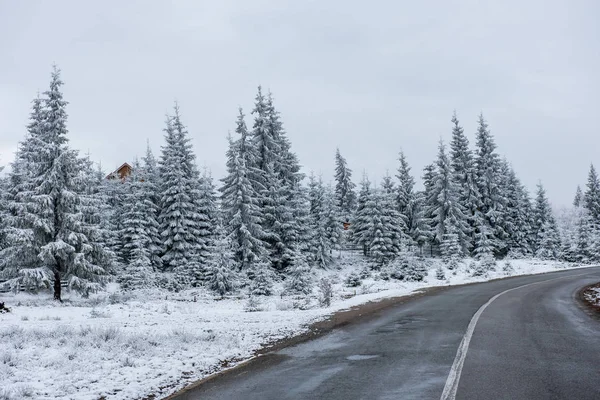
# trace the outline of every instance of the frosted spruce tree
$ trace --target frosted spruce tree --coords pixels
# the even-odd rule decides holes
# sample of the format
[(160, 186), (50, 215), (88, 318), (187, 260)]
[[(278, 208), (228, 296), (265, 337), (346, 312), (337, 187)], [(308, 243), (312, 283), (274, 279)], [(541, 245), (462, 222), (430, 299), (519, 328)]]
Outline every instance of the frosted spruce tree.
[(545, 190), (540, 182), (537, 186), (537, 195), (535, 201), (535, 206), (533, 211), (534, 219), (532, 228), (532, 232), (535, 237), (534, 250), (536, 257), (544, 259), (558, 259), (561, 246), (559, 234), (549, 201), (548, 201)]
[(506, 234), (502, 228), (501, 220), (504, 209), (505, 200), (501, 192), (500, 181), (500, 162), (498, 154), (496, 152), (496, 145), (492, 135), (488, 129), (488, 125), (482, 115), (479, 115), (476, 146), (477, 148), (475, 162), (476, 181), (480, 199), (478, 213), (475, 214), (475, 218), (483, 218), (483, 221), (476, 221), (476, 225), (486, 224), (489, 228), (487, 231), (492, 235), (492, 244), (494, 248), (494, 254), (505, 250), (505, 236)]
[(351, 239), (354, 244), (361, 247), (365, 256), (369, 255), (369, 247), (372, 239), (368, 234), (368, 230), (371, 219), (372, 205), (367, 204), (372, 200), (372, 190), (370, 181), (364, 173), (360, 185), (360, 189), (357, 204), (357, 208), (354, 220), (351, 226)]
[(309, 259), (313, 261), (315, 266), (322, 268), (327, 268), (333, 263), (333, 251), (340, 243), (342, 235), (342, 226), (338, 219), (339, 213), (335, 198), (335, 194), (332, 188), (324, 186), (321, 178), (317, 179), (311, 174), (309, 182), (309, 207), (311, 234), (311, 256)]
[(231, 247), (231, 244), (223, 232), (217, 230), (218, 234), (212, 242), (207, 263), (207, 283), (209, 288), (221, 296), (234, 292), (239, 285), (239, 278), (236, 269), (234, 257)]
[(252, 180), (253, 174), (248, 171), (247, 163), (252, 155), (247, 153), (251, 151), (247, 139), (247, 130), (240, 110), (236, 131), (239, 135), (238, 139), (229, 141), (227, 165), (228, 172), (226, 177), (222, 179), (221, 194), (221, 202), (225, 231), (231, 243), (235, 261), (239, 270), (248, 273), (254, 265), (266, 257), (267, 253), (262, 240), (264, 233), (260, 224), (262, 219), (261, 202)]
[(454, 113), (451, 122), (453, 123), (452, 136), (450, 147), (450, 162), (453, 174), (453, 180), (458, 187), (459, 197), (458, 201), (464, 211), (469, 228), (467, 240), (462, 242), (462, 251), (466, 254), (473, 249), (474, 233), (476, 223), (475, 216), (479, 202), (479, 195), (476, 182), (475, 170), (473, 154), (469, 147), (469, 142), (455, 112)]
[[(458, 241), (459, 247), (458, 253), (454, 254), (443, 254), (448, 257), (453, 256), (461, 256), (462, 250), (468, 247), (467, 241), (469, 230), (467, 219), (459, 202), (459, 188), (454, 179), (451, 167), (446, 152), (444, 143), (440, 141), (438, 154), (438, 158), (436, 162), (437, 172), (427, 200), (427, 214), (431, 216), (432, 238), (432, 243), (445, 250), (445, 252), (454, 251), (454, 243)], [(450, 243), (443, 243), (447, 241)]]
[(429, 206), (430, 199), (435, 198), (435, 184), (437, 180), (437, 170), (436, 165), (433, 163), (425, 166), (424, 168), (422, 177), (424, 189), (421, 195), (422, 199), (422, 207), (423, 211), (422, 215), (423, 227), (421, 234), (423, 239), (419, 244), (422, 253), (423, 244), (428, 243), (429, 245), (429, 252), (431, 256), (433, 256), (433, 252), (435, 240), (435, 232), (433, 231), (434, 221), (434, 215), (432, 214), (433, 208)]
[(20, 160), (20, 167), (28, 171), (23, 174), (23, 191), (13, 201), (13, 208), (18, 213), (8, 237), (9, 245), (0, 255), (0, 259), (4, 269), (10, 269), (11, 284), (38, 287), (52, 285), (55, 300), (62, 301), (61, 281), (66, 280), (70, 288), (86, 295), (100, 289), (106, 281), (107, 271), (112, 267), (97, 262), (107, 260), (95, 252), (102, 252), (102, 247), (94, 246), (92, 226), (84, 224), (81, 206), (81, 187), (79, 169), (81, 165), (76, 153), (68, 148), (66, 103), (61, 92), (60, 70), (55, 67), (52, 73), (49, 91), (45, 91), (38, 117), (36, 134), (28, 134), (25, 140), (30, 143), (22, 147), (39, 149), (37, 155)]
[(346, 159), (341, 154), (337, 147), (335, 158), (335, 198), (336, 204), (340, 211), (343, 222), (349, 222), (356, 206), (356, 195), (354, 191), (356, 186), (352, 181), (352, 171), (348, 168)]
[[(119, 239), (123, 245), (122, 256), (123, 267), (118, 276), (118, 281), (124, 289), (139, 289), (152, 287), (155, 283), (154, 274), (157, 260), (153, 260), (158, 256), (155, 240), (158, 234), (158, 223), (156, 219), (157, 207), (150, 201), (151, 195), (146, 189), (149, 182), (145, 180), (144, 169), (136, 159), (132, 167), (132, 173), (128, 180), (123, 184), (126, 189), (122, 211), (122, 228), (119, 233)], [(159, 262), (158, 267), (162, 266)]]
[(206, 170), (200, 178), (199, 187), (199, 195), (197, 203), (198, 223), (198, 234), (199, 248), (198, 259), (201, 265), (207, 265), (212, 250), (218, 237), (217, 228), (220, 224), (219, 210), (217, 205), (216, 194), (212, 176)]
[(281, 273), (285, 271), (298, 257), (307, 255), (301, 252), (300, 239), (303, 233), (302, 229), (294, 219), (307, 211), (298, 208), (306, 207), (306, 202), (296, 200), (302, 193), (300, 185), (303, 176), (300, 172), (300, 166), (296, 156), (291, 150), (291, 145), (285, 133), (279, 115), (274, 106), (271, 93), (265, 98), (259, 86), (253, 111), (254, 117), (253, 129), (250, 135), (253, 164), (249, 170), (256, 173), (256, 180), (252, 182), (255, 191), (259, 196), (259, 206), (262, 211), (260, 224), (263, 232), (262, 239), (265, 247), (268, 251), (272, 268)]
[(397, 182), (396, 190), (397, 192), (396, 203), (398, 208), (399, 216), (403, 222), (401, 225), (406, 239), (407, 248), (410, 249), (415, 243), (421, 248), (424, 242), (427, 240), (426, 233), (428, 229), (423, 218), (424, 213), (423, 206), (424, 201), (422, 194), (414, 190), (415, 181), (411, 173), (411, 169), (402, 150), (399, 155), (399, 159), (400, 165), (396, 174)]
[(573, 202), (573, 206), (575, 207), (579, 207), (583, 205), (583, 193), (580, 186), (578, 185), (577, 187), (575, 196)]
[(200, 236), (201, 216), (199, 212), (199, 204), (200, 192), (199, 187), (200, 179), (188, 133), (180, 118), (179, 107), (175, 105), (173, 116), (167, 118), (165, 133), (165, 146), (163, 146), (159, 169), (160, 179), (160, 208), (159, 221), (161, 234), (163, 241), (163, 270), (176, 273), (178, 280), (185, 285), (199, 285), (198, 277), (202, 275), (200, 260)]
[(591, 165), (588, 176), (588, 181), (586, 185), (586, 190), (585, 194), (583, 198), (584, 206), (587, 210), (594, 221), (600, 222), (600, 181), (593, 165)]
[(529, 196), (527, 191), (518, 178), (512, 168), (508, 168), (504, 191), (506, 200), (506, 204), (504, 216), (504, 229), (507, 234), (506, 242), (508, 254), (512, 257), (523, 257), (531, 254), (532, 250), (530, 245), (531, 231), (531, 225), (530, 221), (531, 211), (531, 206)]

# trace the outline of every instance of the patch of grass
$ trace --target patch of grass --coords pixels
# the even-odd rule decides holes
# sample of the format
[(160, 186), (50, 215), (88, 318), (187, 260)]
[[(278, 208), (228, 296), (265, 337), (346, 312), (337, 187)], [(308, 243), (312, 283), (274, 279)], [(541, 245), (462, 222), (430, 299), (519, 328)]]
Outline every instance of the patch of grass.
[(111, 314), (107, 312), (103, 311), (100, 311), (94, 308), (90, 311), (90, 318), (111, 318)]

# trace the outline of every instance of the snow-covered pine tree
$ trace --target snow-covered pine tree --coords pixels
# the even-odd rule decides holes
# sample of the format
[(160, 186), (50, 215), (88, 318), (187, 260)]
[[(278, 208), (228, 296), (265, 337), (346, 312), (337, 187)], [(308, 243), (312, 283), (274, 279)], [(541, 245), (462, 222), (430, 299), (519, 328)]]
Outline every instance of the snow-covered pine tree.
[(493, 258), (493, 253), (494, 249), (493, 242), (493, 236), (490, 231), (490, 229), (484, 222), (475, 230), (475, 245), (474, 254), (475, 258), (479, 260), (483, 260)]
[(401, 226), (404, 232), (405, 242), (408, 250), (416, 243), (420, 249), (427, 239), (426, 235), (429, 230), (423, 216), (424, 211), (423, 208), (424, 199), (422, 194), (414, 190), (415, 181), (411, 173), (411, 169), (402, 150), (399, 154), (399, 166), (396, 177), (398, 181), (396, 186), (397, 190), (396, 202), (399, 212), (399, 216), (403, 222)]
[(262, 196), (263, 201), (262, 216), (262, 226), (265, 232), (263, 239), (269, 252), (269, 257), (273, 270), (280, 272), (284, 272), (298, 255), (296, 231), (294, 224), (293, 212), (287, 197), (287, 189), (281, 178), (278, 178), (273, 168), (273, 164), (268, 164), (265, 176), (269, 184), (267, 189), (263, 191)]
[(557, 227), (553, 216), (551, 207), (542, 184), (538, 182), (537, 189), (537, 195), (535, 200), (535, 204), (533, 212), (534, 218), (534, 223), (532, 227), (532, 232), (535, 237), (534, 248), (534, 252), (536, 256), (545, 259), (557, 259), (561, 245)]
[(118, 266), (116, 253), (112, 250), (111, 245), (115, 239), (116, 233), (112, 231), (107, 223), (107, 216), (109, 212), (109, 205), (107, 199), (103, 196), (102, 187), (104, 179), (104, 174), (98, 172), (98, 168), (94, 169), (94, 164), (90, 159), (89, 154), (85, 157), (78, 160), (80, 164), (80, 195), (82, 219), (84, 229), (91, 243), (92, 249), (90, 253), (94, 262), (102, 265), (113, 266), (113, 269), (106, 269), (109, 274), (115, 274), (115, 270)]
[(149, 205), (146, 201), (148, 194), (145, 190), (145, 182), (141, 174), (143, 169), (137, 159), (132, 165), (132, 174), (124, 185), (126, 189), (123, 201), (122, 214), (123, 223), (119, 234), (119, 238), (123, 245), (122, 260), (124, 267), (118, 276), (118, 280), (124, 289), (141, 289), (153, 286), (155, 280), (153, 274), (154, 270), (152, 261), (153, 237), (152, 231), (157, 234), (157, 225), (155, 217), (149, 216), (149, 210), (153, 215), (156, 210), (148, 209)]
[(576, 191), (575, 198), (574, 196), (573, 206), (575, 207), (579, 207), (583, 205), (583, 193), (580, 186), (578, 184)]
[(313, 262), (315, 266), (322, 268), (327, 268), (333, 261), (331, 244), (324, 219), (324, 218), (331, 210), (325, 210), (325, 199), (326, 195), (321, 176), (317, 179), (311, 172), (309, 179), (309, 204), (310, 224), (312, 233), (311, 242), (312, 254), (309, 259)]
[(329, 243), (330, 255), (334, 249), (339, 248), (341, 242), (343, 225), (340, 222), (338, 217), (340, 212), (335, 199), (335, 192), (331, 185), (324, 188), (322, 213), (320, 218), (324, 226), (324, 230), (326, 235), (326, 239)]
[(453, 173), (453, 179), (459, 188), (459, 203), (464, 211), (469, 228), (468, 235), (468, 240), (462, 250), (465, 254), (473, 248), (474, 232), (476, 224), (475, 215), (479, 201), (479, 195), (476, 182), (473, 154), (469, 147), (469, 142), (455, 112), (454, 113), (451, 122), (453, 123), (452, 138), (450, 146), (450, 161)]
[[(33, 230), (26, 218), (28, 204), (32, 201), (31, 196), (33, 195), (32, 178), (35, 163), (39, 161), (39, 155), (43, 154), (45, 145), (42, 139), (44, 124), (43, 101), (39, 94), (32, 102), (32, 109), (25, 139), (20, 142), (7, 181), (7, 189), (5, 195), (3, 230), (2, 235), (3, 243), (0, 262), (0, 269), (4, 279), (14, 279), (18, 277), (21, 270), (36, 268), (38, 263), (37, 257), (40, 238), (33, 237)], [(39, 282), (37, 276), (33, 276), (30, 282), (21, 282), (31, 287), (39, 286), (43, 282)], [(12, 260), (19, 260), (15, 264)], [(27, 279), (26, 274), (22, 279)]]
[[(459, 248), (459, 252), (455, 254), (445, 254), (445, 256), (460, 256), (463, 249), (468, 248), (467, 241), (469, 229), (466, 217), (459, 202), (459, 188), (454, 179), (451, 167), (446, 152), (444, 143), (440, 140), (436, 170), (435, 179), (431, 188), (427, 202), (427, 213), (431, 218), (432, 235), (432, 240), (435, 245), (440, 246), (444, 240), (453, 242), (458, 238)], [(454, 247), (447, 243), (444, 247), (446, 252), (451, 251)], [(453, 237), (457, 234), (457, 238)]]
[(144, 218), (146, 221), (146, 233), (148, 236), (148, 249), (151, 263), (153, 271), (158, 271), (162, 270), (162, 241), (158, 219), (160, 212), (160, 198), (159, 191), (160, 185), (159, 178), (159, 174), (157, 162), (151, 150), (149, 142), (147, 142), (146, 156), (142, 158), (142, 164), (138, 175), (140, 179), (140, 189), (143, 194), (141, 199), (144, 205)]
[(402, 150), (399, 155), (399, 165), (396, 177), (398, 181), (396, 189), (397, 192), (396, 201), (399, 213), (404, 222), (404, 233), (409, 237), (413, 237), (412, 233), (418, 224), (413, 219), (414, 215), (413, 210), (415, 199), (414, 187), (415, 183), (414, 179), (410, 173), (411, 169)]
[(403, 232), (407, 232), (405, 220), (399, 212), (397, 207), (396, 200), (397, 192), (392, 179), (388, 174), (383, 179), (381, 191), (381, 211), (386, 234), (389, 238), (391, 242), (387, 258), (391, 260), (394, 258), (400, 253), (402, 244), (409, 237)]
[(360, 189), (357, 204), (357, 208), (354, 220), (351, 226), (351, 238), (353, 243), (357, 246), (362, 247), (364, 256), (367, 256), (369, 252), (369, 246), (372, 240), (368, 235), (367, 231), (372, 219), (370, 213), (373, 207), (366, 207), (371, 199), (371, 184), (365, 172), (360, 184)]
[(266, 262), (263, 261), (252, 264), (252, 274), (253, 278), (250, 284), (250, 294), (253, 296), (268, 296), (273, 293), (274, 275), (270, 265)]
[(200, 231), (201, 217), (198, 210), (199, 196), (199, 175), (187, 130), (181, 121), (178, 104), (174, 109), (174, 115), (167, 118), (165, 133), (166, 144), (162, 149), (159, 171), (161, 184), (160, 191), (161, 196), (159, 220), (161, 235), (164, 243), (162, 259), (164, 270), (173, 271), (183, 280), (190, 279), (185, 283), (198, 284), (196, 277), (201, 276), (199, 261), (200, 245)]
[(529, 238), (531, 237), (530, 214), (531, 207), (529, 196), (525, 188), (517, 177), (513, 169), (509, 167), (504, 188), (506, 203), (505, 212), (503, 217), (504, 225), (504, 229), (507, 235), (506, 243), (507, 247), (507, 251), (513, 257), (519, 256), (522, 257), (531, 254), (531, 249), (529, 245)]
[(305, 214), (307, 210), (301, 209), (307, 205), (304, 201), (299, 202), (294, 198), (301, 192), (299, 185), (303, 178), (296, 155), (291, 150), (291, 145), (285, 134), (279, 115), (274, 106), (271, 94), (265, 99), (259, 86), (253, 113), (255, 118), (251, 134), (252, 166), (249, 170), (256, 173), (256, 180), (252, 182), (256, 193), (259, 194), (259, 206), (263, 211), (260, 224), (264, 234), (262, 238), (268, 251), (273, 268), (282, 273), (299, 256), (300, 251), (299, 238), (303, 235), (302, 227), (295, 223), (294, 218)]
[(209, 288), (221, 296), (233, 292), (239, 285), (238, 277), (236, 270), (235, 261), (230, 242), (222, 229), (217, 229), (217, 235), (211, 243), (211, 248), (209, 254), (209, 258), (207, 261), (207, 283)]
[[(501, 192), (500, 181), (500, 162), (498, 154), (496, 152), (496, 145), (494, 139), (482, 114), (480, 114), (478, 122), (478, 130), (476, 135), (477, 139), (476, 144), (477, 150), (475, 160), (476, 181), (478, 190), (480, 196), (479, 211), (485, 222), (491, 228), (487, 231), (492, 235), (492, 243), (495, 253), (503, 251), (505, 247), (505, 234), (500, 223), (504, 208), (505, 200)], [(474, 218), (478, 219), (477, 212)], [(481, 221), (476, 221), (480, 225)]]
[(340, 211), (343, 222), (349, 222), (356, 206), (356, 195), (354, 191), (356, 186), (352, 181), (352, 171), (348, 168), (346, 159), (341, 154), (337, 147), (335, 158), (335, 179), (336, 183), (335, 188), (335, 196), (336, 204)]
[(252, 145), (249, 141), (248, 134), (241, 108), (236, 123), (236, 133), (240, 136), (235, 139), (229, 138), (229, 145), (227, 153), (227, 176), (222, 179), (221, 194), (221, 203), (224, 222), (224, 228), (231, 243), (235, 261), (240, 271), (249, 272), (252, 266), (267, 255), (262, 240), (264, 233), (260, 224), (262, 217), (261, 201), (259, 195), (254, 189), (258, 186), (261, 190), (265, 188), (255, 180), (257, 173), (248, 170), (255, 164), (253, 159), (254, 155)]
[(434, 232), (432, 227), (434, 216), (430, 213), (433, 209), (430, 204), (430, 200), (434, 198), (435, 183), (437, 180), (437, 170), (436, 165), (432, 163), (425, 166), (423, 170), (422, 180), (423, 180), (424, 189), (422, 193), (422, 228), (421, 235), (423, 239), (419, 244), (422, 253), (422, 248), (425, 243), (428, 243), (430, 248), (430, 255), (433, 255)]
[(298, 259), (291, 263), (291, 265), (285, 284), (286, 290), (292, 293), (308, 295), (312, 292), (313, 286), (311, 271), (310, 267), (306, 261), (305, 258), (300, 256)]
[(36, 146), (39, 152), (34, 158), (23, 161), (20, 167), (27, 171), (23, 176), (26, 180), (23, 193), (16, 199), (16, 209), (21, 213), (15, 224), (15, 229), (9, 233), (9, 247), (3, 250), (0, 259), (4, 267), (12, 270), (12, 283), (35, 287), (52, 285), (55, 299), (62, 302), (61, 280), (67, 280), (69, 287), (85, 295), (100, 289), (106, 281), (107, 271), (113, 266), (96, 263), (103, 258), (93, 252), (102, 249), (94, 246), (93, 238), (89, 234), (92, 228), (82, 221), (81, 200), (80, 163), (75, 152), (68, 148), (66, 103), (61, 92), (60, 70), (54, 67), (49, 90), (45, 92), (36, 134), (27, 136), (25, 141), (31, 141), (31, 148)]
[(197, 203), (197, 213), (199, 214), (198, 233), (199, 249), (198, 260), (202, 266), (207, 265), (210, 257), (211, 249), (214, 247), (214, 243), (217, 238), (217, 228), (220, 224), (220, 220), (219, 211), (217, 206), (215, 189), (212, 176), (208, 171), (205, 171), (200, 179), (199, 191), (199, 195)]
[(588, 211), (592, 219), (598, 223), (600, 222), (600, 181), (592, 163), (588, 176), (588, 181), (586, 186), (586, 190), (585, 194), (583, 198), (584, 202), (584, 206)]
[[(229, 174), (224, 178), (221, 190), (222, 206), (224, 218), (225, 230), (231, 242), (235, 260), (239, 270), (247, 272), (258, 262), (266, 256), (266, 251), (263, 244), (262, 238), (264, 234), (260, 225), (261, 217), (261, 210), (258, 205), (259, 201), (249, 177), (244, 158), (244, 154), (239, 154), (238, 150), (233, 150)], [(230, 140), (230, 149), (233, 144)]]

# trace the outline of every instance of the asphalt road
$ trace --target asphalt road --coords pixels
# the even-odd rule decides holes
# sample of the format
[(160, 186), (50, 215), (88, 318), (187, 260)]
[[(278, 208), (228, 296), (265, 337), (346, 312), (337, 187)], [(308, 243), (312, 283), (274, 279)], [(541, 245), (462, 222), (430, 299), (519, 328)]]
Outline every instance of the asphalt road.
[[(377, 313), (372, 318), (345, 326), (315, 340), (263, 356), (260, 361), (222, 376), (179, 396), (177, 400), (207, 400), (332, 399), (336, 400), (365, 399), (441, 399), (474, 399), (547, 400), (555, 399), (600, 400), (600, 322), (586, 314), (576, 299), (576, 292), (585, 285), (600, 281), (600, 268), (578, 269), (444, 289)], [(465, 335), (474, 326), (466, 351), (456, 353), (460, 346), (465, 349)], [(491, 298), (509, 289), (513, 289), (499, 296), (489, 303)], [(475, 326), (472, 319), (480, 314)]]

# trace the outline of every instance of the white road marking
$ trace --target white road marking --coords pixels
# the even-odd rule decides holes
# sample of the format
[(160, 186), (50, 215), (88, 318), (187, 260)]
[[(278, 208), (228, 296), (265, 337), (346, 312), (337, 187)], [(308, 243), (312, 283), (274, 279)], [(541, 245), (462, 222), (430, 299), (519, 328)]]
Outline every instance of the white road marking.
[(495, 300), (504, 294), (512, 291), (518, 289), (538, 284), (566, 278), (570, 278), (590, 274), (589, 273), (583, 274), (565, 276), (532, 283), (509, 289), (495, 295), (479, 308), (472, 318), (469, 324), (466, 332), (459, 346), (452, 366), (449, 374), (440, 400), (455, 400), (457, 390), (464, 362), (468, 351), (469, 345), (477, 323), (484, 310)]

